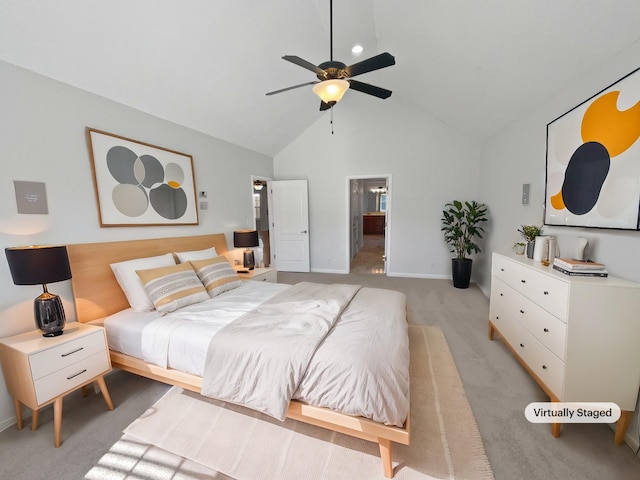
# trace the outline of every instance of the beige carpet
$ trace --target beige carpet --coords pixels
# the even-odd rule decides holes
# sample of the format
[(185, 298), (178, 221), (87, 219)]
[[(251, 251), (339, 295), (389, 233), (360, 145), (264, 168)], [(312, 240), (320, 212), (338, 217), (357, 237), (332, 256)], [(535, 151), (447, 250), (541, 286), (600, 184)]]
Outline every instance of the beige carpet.
[[(87, 475), (87, 479), (181, 478), (185, 479), (226, 478), (230, 477), (242, 480), (267, 479), (383, 479), (378, 445), (290, 420), (282, 423), (239, 408), (223, 408), (220, 403), (174, 387), (125, 430), (125, 434)], [(438, 327), (411, 325), (410, 330), (411, 368), (411, 446), (394, 445), (395, 478), (400, 480), (429, 479), (493, 479), (493, 475), (472, 413), (445, 338)]]

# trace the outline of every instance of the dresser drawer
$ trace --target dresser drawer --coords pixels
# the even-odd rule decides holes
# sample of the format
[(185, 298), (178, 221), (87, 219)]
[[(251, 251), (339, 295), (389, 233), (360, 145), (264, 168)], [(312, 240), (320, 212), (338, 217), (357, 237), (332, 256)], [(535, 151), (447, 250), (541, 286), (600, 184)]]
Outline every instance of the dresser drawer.
[(516, 350), (530, 368), (540, 379), (555, 395), (558, 399), (562, 400), (563, 396), (563, 388), (565, 368), (564, 362), (547, 349), (534, 337), (522, 327), (517, 345), (513, 345)]
[(491, 302), (497, 302), (502, 306), (503, 310), (516, 320), (559, 358), (564, 361), (567, 325), (532, 301), (494, 277), (492, 285), (492, 297)]
[(99, 330), (76, 339), (72, 340), (32, 354), (29, 357), (29, 361), (33, 379), (35, 380), (67, 367), (100, 352), (106, 352), (106, 347), (103, 330)]
[(40, 405), (68, 391), (76, 388), (90, 380), (90, 379), (106, 372), (110, 369), (109, 360), (105, 350), (67, 366), (48, 375), (34, 381), (35, 390), (37, 403)]
[(542, 271), (526, 266), (502, 256), (493, 255), (492, 274), (524, 295), (558, 318), (566, 322), (569, 296), (569, 284)]

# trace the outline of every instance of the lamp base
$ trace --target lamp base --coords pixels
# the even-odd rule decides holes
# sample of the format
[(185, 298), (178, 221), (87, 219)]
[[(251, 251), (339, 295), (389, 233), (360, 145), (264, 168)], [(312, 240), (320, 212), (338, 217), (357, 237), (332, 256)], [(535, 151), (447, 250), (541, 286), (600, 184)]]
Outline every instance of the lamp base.
[(64, 310), (60, 297), (46, 291), (34, 300), (34, 315), (36, 326), (43, 334), (46, 337), (54, 337), (62, 334), (66, 321)]
[(243, 260), (243, 264), (244, 268), (251, 270), (255, 269), (255, 261), (254, 252), (250, 249), (246, 249), (244, 252)]

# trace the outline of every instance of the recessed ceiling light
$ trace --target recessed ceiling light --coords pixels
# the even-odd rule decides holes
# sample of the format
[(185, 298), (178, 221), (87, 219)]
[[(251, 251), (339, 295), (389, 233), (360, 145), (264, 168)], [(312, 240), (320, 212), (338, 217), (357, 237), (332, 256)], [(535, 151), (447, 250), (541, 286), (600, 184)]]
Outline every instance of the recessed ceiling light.
[(358, 44), (354, 46), (353, 45), (351, 52), (355, 55), (360, 55), (363, 51), (363, 46)]

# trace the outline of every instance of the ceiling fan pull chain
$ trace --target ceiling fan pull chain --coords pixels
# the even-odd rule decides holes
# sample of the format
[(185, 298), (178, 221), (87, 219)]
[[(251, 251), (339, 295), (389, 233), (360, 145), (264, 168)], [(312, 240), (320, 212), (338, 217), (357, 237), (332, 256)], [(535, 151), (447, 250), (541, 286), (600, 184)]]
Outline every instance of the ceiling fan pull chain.
[(330, 108), (330, 116), (331, 132), (332, 136), (334, 134), (334, 130), (333, 113), (333, 108)]

